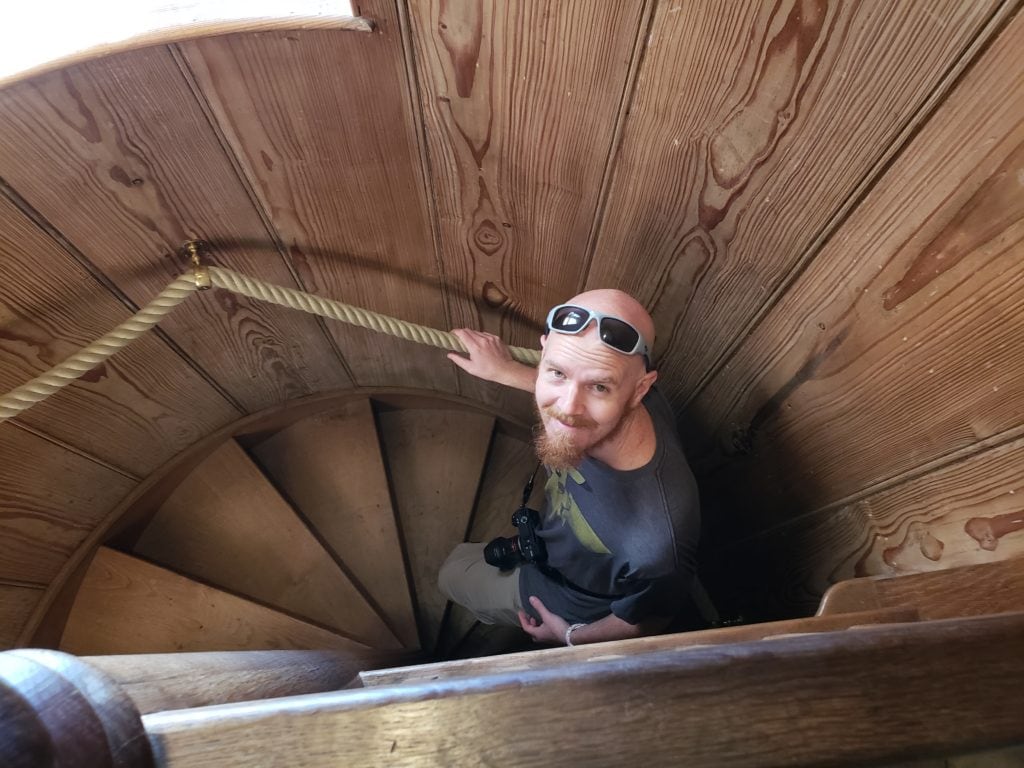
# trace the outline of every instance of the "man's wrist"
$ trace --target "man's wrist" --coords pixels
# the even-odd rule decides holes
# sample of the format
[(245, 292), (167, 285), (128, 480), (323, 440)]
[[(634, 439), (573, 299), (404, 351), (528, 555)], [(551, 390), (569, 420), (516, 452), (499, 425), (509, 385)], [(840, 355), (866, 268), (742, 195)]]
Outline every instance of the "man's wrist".
[(587, 625), (583, 623), (576, 623), (568, 626), (565, 633), (564, 638), (565, 645), (568, 647), (573, 647), (572, 634), (579, 629)]

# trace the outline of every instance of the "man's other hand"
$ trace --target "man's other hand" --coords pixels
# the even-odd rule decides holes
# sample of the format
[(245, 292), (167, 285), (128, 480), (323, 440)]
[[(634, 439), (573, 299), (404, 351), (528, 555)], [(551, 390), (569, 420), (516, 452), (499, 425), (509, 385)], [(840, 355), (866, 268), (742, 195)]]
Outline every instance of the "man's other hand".
[(540, 623), (524, 611), (519, 611), (519, 619), (523, 630), (532, 637), (535, 642), (542, 643), (548, 643), (560, 645), (564, 644), (565, 633), (568, 628), (569, 624), (566, 620), (550, 612), (539, 598), (535, 596), (530, 596), (529, 601), (541, 619)]

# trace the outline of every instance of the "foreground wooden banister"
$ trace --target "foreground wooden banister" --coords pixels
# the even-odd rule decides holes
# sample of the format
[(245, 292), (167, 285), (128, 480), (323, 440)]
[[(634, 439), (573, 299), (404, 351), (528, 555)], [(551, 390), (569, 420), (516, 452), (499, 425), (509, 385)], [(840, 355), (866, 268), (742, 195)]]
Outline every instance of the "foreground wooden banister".
[(736, 766), (854, 764), (948, 755), (1024, 742), (1024, 613), (863, 628), (854, 632), (819, 633), (730, 645), (662, 651), (516, 673), (342, 692), (146, 715), (143, 720), (160, 763), (180, 768), (197, 766), (476, 765), (618, 765), (644, 763), (697, 766)]
[(247, 651), (122, 655), (81, 657), (81, 661), (105, 673), (125, 691), (142, 714), (152, 712), (337, 690), (344, 688), (364, 669), (395, 663), (409, 655), (383, 655), (378, 652), (364, 657), (329, 651), (295, 651)]
[(918, 620), (917, 611), (906, 608), (896, 608), (721, 628), (596, 644), (538, 650), (420, 665), (364, 671), (358, 674), (363, 686), (393, 685), (414, 682), (431, 682), (436, 680), (506, 672), (514, 672), (580, 662), (586, 662), (655, 651), (744, 642), (803, 633), (837, 631), (859, 626), (909, 622)]

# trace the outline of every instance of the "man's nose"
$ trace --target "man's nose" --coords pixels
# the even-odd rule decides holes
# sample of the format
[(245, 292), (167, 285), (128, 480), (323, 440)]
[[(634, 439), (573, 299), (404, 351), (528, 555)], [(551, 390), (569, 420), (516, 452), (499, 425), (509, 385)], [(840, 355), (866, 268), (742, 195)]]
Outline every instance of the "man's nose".
[(579, 386), (573, 383), (566, 386), (563, 390), (559, 405), (561, 411), (566, 414), (571, 415), (579, 415), (583, 410), (583, 405), (582, 394)]

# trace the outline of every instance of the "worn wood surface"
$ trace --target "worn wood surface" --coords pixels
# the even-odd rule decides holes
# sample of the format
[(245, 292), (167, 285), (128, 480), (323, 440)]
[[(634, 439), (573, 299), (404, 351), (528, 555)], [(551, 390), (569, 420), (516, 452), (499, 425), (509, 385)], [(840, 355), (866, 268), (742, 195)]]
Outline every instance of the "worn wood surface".
[(135, 553), (173, 569), (216, 586), (336, 630), (374, 647), (393, 647), (398, 640), (329, 553), (236, 442), (228, 440), (187, 477), (163, 505), (133, 548)]
[[(373, 35), (353, 35), (342, 32), (283, 32), (209, 39), (182, 44), (183, 55), (264, 210), (287, 250), (289, 260), (308, 291), (443, 330), (449, 326), (440, 289), (443, 285), (431, 234), (415, 128), (410, 116), (410, 97), (395, 4), (387, 0), (368, 0), (359, 8), (376, 23)], [(443, 352), (332, 322), (329, 327), (359, 385), (397, 385), (414, 381), (418, 386), (456, 392), (455, 375)]]
[(401, 542), (373, 414), (369, 398), (348, 403), (344, 408), (299, 421), (256, 445), (251, 451), (268, 477), (315, 530), (406, 647), (418, 647), (417, 629)]
[(43, 595), (43, 587), (35, 586), (7, 584), (0, 583), (0, 650), (13, 647), (22, 627), (27, 621), (33, 609)]
[(677, 404), (683, 403), (814, 250), (838, 211), (856, 202), (859, 184), (898, 150), (900, 136), (925, 119), (919, 111), (1000, 3), (946, 2), (874, 4), (840, 4), (799, 0), (768, 5), (754, 0), (721, 5), (675, 1), (658, 3), (624, 134), (600, 236), (587, 282), (588, 287), (618, 286), (637, 295), (651, 310), (658, 328), (656, 351), (669, 397)]
[(384, 652), (353, 649), (343, 653), (335, 651), (243, 651), (85, 656), (81, 661), (105, 673), (125, 691), (142, 714), (146, 713), (344, 689), (359, 671), (384, 664), (389, 660)]
[(688, 415), (711, 436), (698, 463), (707, 478), (704, 488), (728, 510), (717, 519), (748, 534), (833, 502), (1016, 427), (1021, 423), (1021, 300), (1024, 204), (1016, 174), (1024, 157), (1024, 83), (1017, 75), (1024, 38), (1024, 17), (1011, 22), (865, 200), (739, 350), (727, 369), (709, 384)]
[(365, 687), (431, 682), (438, 680), (473, 677), (478, 675), (519, 672), (582, 662), (596, 662), (665, 650), (720, 645), (817, 632), (831, 632), (870, 625), (912, 622), (918, 620), (918, 613), (912, 608), (878, 608), (871, 610), (801, 619), (640, 638), (619, 641), (506, 654), (499, 656), (362, 672), (359, 676)]
[[(337, 764), (442, 765), (463, 764), (550, 765), (556, 754), (583, 765), (678, 764), (681, 755), (693, 766), (762, 766), (783, 760), (788, 765), (869, 764), (913, 757), (922, 758), (1022, 742), (1024, 730), (1019, 714), (1024, 706), (1024, 671), (1018, 651), (1024, 639), (1024, 616), (1012, 615), (868, 628), (854, 632), (824, 633), (716, 647), (655, 652), (578, 665), (481, 678), (292, 698), (272, 704), (229, 705), (216, 712), (197, 710), (143, 716), (148, 732), (168, 762), (183, 768), (214, 765), (226, 757), (266, 766), (282, 760), (306, 767)], [(558, 713), (551, 717), (537, 717), (538, 712)]]
[(33, 39), (32, 47), (12, 46), (0, 56), (0, 87), (29, 77), (89, 60), (138, 48), (193, 38), (231, 33), (287, 29), (341, 29), (363, 32), (373, 31), (372, 21), (347, 13), (343, 15), (337, 12), (348, 4), (317, 0), (305, 0), (270, 10), (275, 16), (268, 15), (267, 9), (255, 10), (249, 4), (225, 2), (165, 2), (161, 0), (133, 3), (130, 13), (124, 12), (97, 25), (92, 9), (75, 5), (61, 8), (60, 24), (54, 27), (51, 7), (44, 5), (21, 7), (10, 28), (11, 34), (21, 39)]
[(1024, 610), (1024, 558), (1018, 557), (1000, 562), (970, 565), (938, 571), (890, 577), (878, 577), (848, 580), (835, 585), (825, 594), (819, 611), (820, 615), (837, 614), (859, 605), (881, 608), (900, 607), (912, 608), (918, 611), (922, 619), (940, 619), (1010, 612)]
[(381, 440), (415, 593), (422, 649), (429, 651), (434, 648), (447, 601), (437, 588), (438, 570), (454, 546), (464, 540), (479, 486), (495, 419), (480, 414), (434, 410), (382, 411), (378, 416)]
[[(215, 263), (291, 288), (296, 285), (189, 85), (168, 49), (157, 47), (112, 57), (30, 80), (0, 92), (0, 176), (136, 305), (144, 305), (186, 268), (175, 252), (185, 240), (198, 236), (212, 243)], [(160, 326), (247, 411), (256, 410), (282, 400), (351, 384), (315, 320), (301, 313), (265, 305), (217, 289), (189, 300)]]
[(0, 424), (0, 579), (47, 586), (70, 555), (111, 508), (131, 491), (136, 482), (111, 469), (65, 449), (24, 430), (12, 423)]
[[(441, 251), (449, 284), (452, 324), (493, 332), (514, 344), (535, 347), (547, 308), (574, 295), (583, 284), (588, 246), (643, 5), (630, 2), (571, 2), (447, 3), (434, 1), (409, 4), (411, 41), (420, 81), (420, 99), (429, 154), (429, 181), (437, 211)], [(463, 391), (479, 386), (464, 376)]]
[(366, 646), (323, 628), (187, 578), (141, 560), (107, 548), (100, 548), (80, 590), (61, 639), (60, 650), (79, 655), (157, 653), (189, 651), (278, 650), (296, 649), (350, 651), (365, 651)]
[[(208, 432), (236, 418), (240, 414), (197, 374), (185, 360), (152, 335), (146, 335), (54, 396), (20, 415), (17, 419), (53, 437), (141, 478)], [(134, 311), (119, 301), (5, 197), (0, 197), (0, 391), (7, 392), (42, 374), (128, 319)]]

